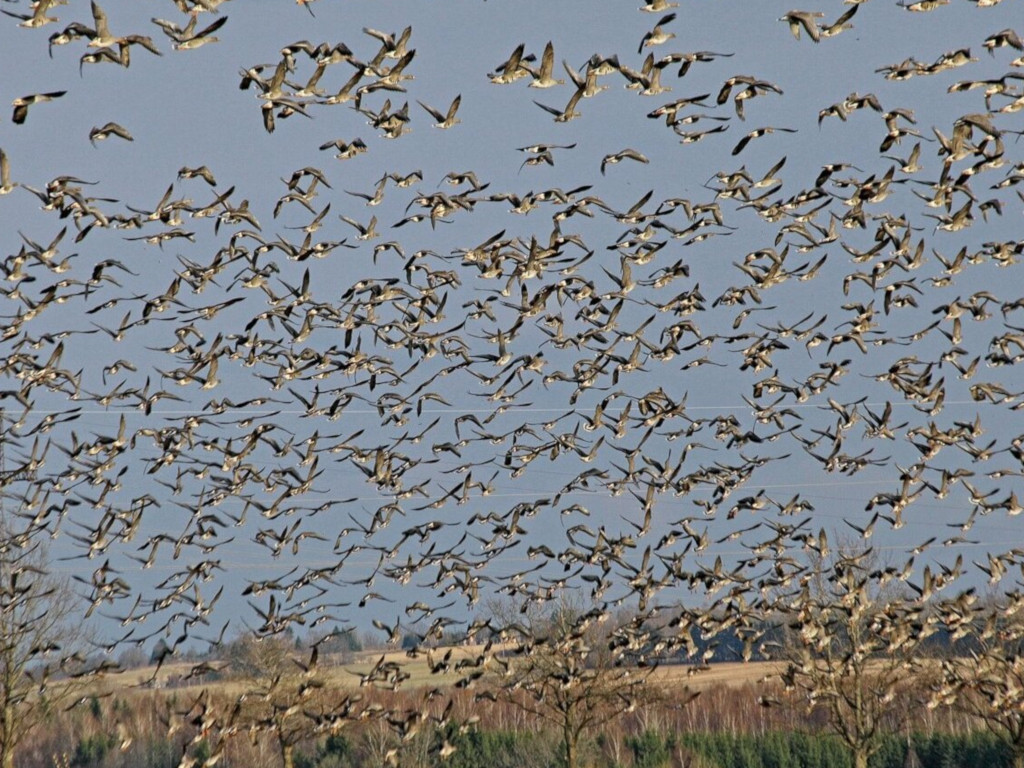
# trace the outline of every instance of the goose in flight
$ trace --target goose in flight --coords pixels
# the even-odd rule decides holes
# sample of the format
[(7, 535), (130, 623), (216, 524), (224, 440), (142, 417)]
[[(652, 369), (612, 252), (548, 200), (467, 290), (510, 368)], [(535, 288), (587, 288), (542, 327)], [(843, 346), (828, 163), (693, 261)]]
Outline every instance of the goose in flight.
[(554, 116), (555, 122), (567, 122), (582, 115), (576, 108), (584, 93), (584, 89), (578, 88), (570, 99), (565, 108), (560, 111), (557, 109), (543, 104), (535, 100), (535, 104)]
[(1007, 28), (990, 36), (983, 42), (983, 46), (990, 54), (994, 56), (994, 49), (1001, 47), (1011, 47), (1024, 52), (1024, 40), (1011, 28)]
[(18, 25), (27, 28), (37, 28), (50, 23), (58, 22), (60, 18), (46, 15), (47, 11), (59, 3), (54, 0), (37, 0), (33, 5), (32, 14), (20, 14), (4, 9), (0, 9), (5, 14), (22, 20)]
[(805, 30), (809, 37), (816, 43), (820, 41), (820, 31), (817, 25), (816, 19), (824, 17), (824, 12), (810, 12), (794, 10), (788, 12), (778, 20), (787, 22), (791, 32), (796, 39), (800, 40), (800, 32), (801, 26)]
[(362, 31), (366, 34), (380, 41), (383, 46), (379, 55), (383, 58), (400, 59), (406, 55), (406, 48), (412, 32), (412, 26), (407, 26), (397, 39), (392, 35), (365, 26)]
[(127, 141), (134, 141), (132, 135), (122, 126), (115, 122), (109, 122), (100, 127), (95, 127), (90, 131), (89, 136), (90, 142), (95, 146), (97, 141), (103, 140), (111, 136), (117, 136)]
[(445, 114), (419, 100), (416, 102), (433, 117), (435, 121), (434, 126), (441, 129), (447, 129), (462, 121), (455, 117), (461, 103), (461, 94), (455, 97)]
[(534, 55), (524, 56), (525, 44), (520, 43), (513, 51), (507, 60), (497, 67), (497, 72), (488, 75), (489, 80), (496, 84), (508, 84), (531, 74), (531, 70), (524, 63), (535, 59)]
[(343, 221), (356, 229), (360, 234), (355, 238), (359, 240), (367, 240), (375, 238), (379, 236), (378, 232), (376, 231), (377, 217), (373, 216), (368, 224), (364, 225), (348, 217), (342, 215), (338, 217)]
[(546, 45), (542, 57), (540, 68), (534, 73), (531, 69), (530, 71), (534, 79), (530, 82), (529, 87), (536, 88), (548, 88), (565, 83), (564, 79), (557, 79), (552, 76), (554, 60), (554, 55), (553, 44), (550, 40)]
[(211, 34), (221, 28), (228, 20), (227, 16), (221, 17), (197, 33), (196, 29), (198, 16), (193, 15), (187, 25), (182, 29), (172, 22), (156, 18), (150, 20), (162, 29), (166, 35), (174, 41), (174, 49), (179, 50), (190, 50), (218, 40), (219, 39)]
[(10, 182), (10, 175), (9, 162), (6, 154), (2, 148), (0, 148), (0, 195), (5, 195), (10, 193), (18, 184)]
[(62, 90), (52, 92), (28, 95), (14, 99), (12, 103), (13, 109), (12, 121), (16, 124), (23, 124), (27, 117), (29, 107), (35, 104), (49, 101), (64, 96), (66, 92)]
[(642, 39), (637, 51), (640, 54), (644, 47), (660, 45), (676, 37), (675, 33), (667, 32), (662, 29), (663, 25), (670, 23), (676, 18), (676, 13), (669, 13), (661, 18), (652, 30), (646, 33)]
[(739, 154), (751, 140), (780, 131), (790, 133), (795, 133), (796, 129), (778, 127), (766, 126), (754, 130), (745, 135), (734, 147), (731, 153), (734, 156)]
[(367, 145), (358, 137), (349, 142), (339, 139), (330, 141), (320, 145), (319, 149), (322, 151), (332, 147), (338, 149), (339, 153), (334, 156), (338, 159), (345, 160), (367, 151)]
[(601, 162), (600, 170), (602, 175), (605, 175), (606, 166), (616, 164), (625, 159), (630, 159), (647, 165), (650, 161), (645, 155), (631, 148), (627, 148), (615, 153), (606, 155)]
[(110, 47), (122, 42), (123, 38), (112, 35), (109, 29), (107, 15), (94, 0), (90, 3), (95, 26), (88, 47), (103, 48)]
[(668, 0), (651, 0), (639, 8), (640, 11), (651, 13), (662, 12), (678, 7), (680, 4), (673, 2), (668, 2)]

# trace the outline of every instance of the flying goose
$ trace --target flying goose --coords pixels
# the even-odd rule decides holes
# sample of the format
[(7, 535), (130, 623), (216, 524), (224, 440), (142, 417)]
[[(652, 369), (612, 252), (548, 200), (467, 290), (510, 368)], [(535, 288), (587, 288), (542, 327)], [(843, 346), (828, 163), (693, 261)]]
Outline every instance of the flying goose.
[(358, 137), (349, 142), (339, 139), (327, 142), (318, 147), (322, 151), (332, 147), (338, 149), (339, 153), (334, 156), (338, 159), (345, 160), (367, 151), (367, 145)]
[(360, 234), (355, 238), (359, 240), (367, 240), (375, 238), (380, 235), (376, 230), (377, 220), (377, 216), (372, 216), (370, 221), (366, 226), (348, 217), (342, 215), (338, 217), (346, 223), (358, 230)]
[(32, 14), (20, 14), (4, 9), (0, 9), (5, 14), (22, 20), (19, 26), (29, 28), (37, 28), (49, 23), (53, 23), (60, 20), (56, 17), (47, 16), (46, 13), (52, 7), (58, 4), (55, 0), (37, 0), (33, 3)]
[(455, 117), (461, 102), (461, 94), (455, 97), (448, 109), (446, 114), (443, 114), (439, 111), (419, 100), (416, 102), (433, 117), (435, 121), (434, 126), (441, 129), (447, 129), (462, 121)]
[(211, 186), (216, 186), (217, 183), (210, 169), (205, 165), (195, 168), (185, 166), (180, 169), (177, 174), (179, 179), (197, 178), (201, 178)]
[(816, 19), (824, 17), (824, 12), (810, 12), (793, 10), (788, 12), (783, 16), (779, 18), (779, 21), (784, 21), (788, 23), (791, 32), (796, 39), (800, 40), (800, 29), (802, 26), (811, 39), (816, 43), (820, 41), (820, 31), (817, 25)]
[(95, 146), (96, 142), (107, 138), (112, 135), (120, 137), (128, 141), (134, 141), (132, 135), (122, 126), (114, 122), (109, 122), (100, 127), (95, 127), (90, 131), (89, 136), (90, 142)]
[(563, 67), (575, 86), (579, 89), (583, 89), (583, 98), (589, 98), (608, 88), (608, 85), (599, 85), (597, 82), (598, 70), (588, 63), (585, 77), (582, 76), (575, 70), (563, 59)]
[(662, 28), (662, 26), (672, 22), (676, 17), (676, 13), (670, 13), (660, 18), (655, 27), (644, 35), (638, 48), (637, 53), (641, 53), (645, 46), (653, 46), (660, 45), (676, 37), (675, 33), (665, 32)]
[(12, 103), (14, 108), (12, 117), (12, 121), (16, 124), (23, 124), (27, 116), (29, 107), (37, 103), (47, 102), (65, 95), (66, 91), (47, 92), (47, 93), (33, 94), (17, 98)]
[(111, 34), (109, 29), (107, 17), (105, 13), (94, 0), (92, 0), (91, 6), (95, 27), (88, 46), (98, 48), (106, 48), (120, 43), (122, 39)]
[(618, 163), (625, 159), (630, 159), (647, 165), (650, 161), (645, 155), (631, 148), (627, 148), (615, 153), (606, 155), (601, 162), (600, 170), (602, 175), (605, 175), (606, 166)]
[(570, 99), (565, 108), (560, 111), (534, 100), (535, 104), (554, 116), (555, 122), (567, 122), (582, 115), (576, 108), (583, 95), (584, 89), (578, 88)]
[(407, 26), (396, 41), (393, 35), (370, 28), (364, 27), (362, 31), (366, 34), (378, 40), (382, 43), (382, 47), (381, 54), (382, 58), (400, 59), (404, 57), (406, 53), (406, 46), (411, 36), (412, 30), (412, 26)]
[(524, 56), (525, 44), (520, 43), (513, 51), (507, 60), (497, 67), (499, 71), (488, 75), (489, 80), (496, 84), (509, 84), (532, 73), (523, 63), (534, 60), (534, 55)]
[(666, 0), (651, 0), (639, 8), (640, 11), (652, 13), (666, 11), (678, 7), (679, 3), (669, 2)]
[(18, 184), (10, 182), (10, 172), (8, 159), (6, 154), (2, 148), (0, 148), (0, 195), (5, 195), (10, 193)]
[(546, 45), (542, 56), (541, 65), (537, 72), (530, 71), (534, 78), (529, 85), (529, 87), (536, 88), (548, 88), (557, 85), (564, 84), (564, 80), (552, 77), (554, 58), (553, 44), (550, 40)]
[(1018, 50), (1024, 51), (1024, 40), (1011, 28), (1007, 28), (990, 36), (983, 42), (983, 46), (987, 49), (990, 54), (994, 56), (994, 50), (999, 47), (1012, 47)]
[(780, 131), (790, 133), (795, 133), (796, 129), (768, 126), (753, 130), (744, 136), (734, 147), (731, 153), (734, 156), (739, 154), (751, 140)]
[(210, 42), (217, 42), (218, 38), (211, 35), (228, 21), (228, 16), (221, 17), (200, 31), (196, 32), (198, 16), (193, 15), (185, 27), (181, 28), (172, 22), (152, 17), (151, 21), (162, 29), (166, 35), (172, 39), (176, 50), (186, 50), (193, 49)]
[(826, 38), (833, 37), (846, 30), (853, 28), (853, 25), (849, 21), (856, 13), (859, 8), (859, 4), (854, 4), (849, 10), (845, 12), (834, 22), (830, 24), (822, 25), (819, 29), (820, 36)]

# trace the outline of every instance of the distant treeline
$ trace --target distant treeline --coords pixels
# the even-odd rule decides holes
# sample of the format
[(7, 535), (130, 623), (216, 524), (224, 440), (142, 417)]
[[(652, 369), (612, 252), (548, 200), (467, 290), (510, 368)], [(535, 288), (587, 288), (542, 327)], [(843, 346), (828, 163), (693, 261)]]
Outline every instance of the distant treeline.
[[(681, 651), (674, 656), (663, 660), (668, 663), (687, 663), (713, 649), (714, 653), (707, 653), (710, 663), (743, 661), (744, 639), (740, 631), (730, 628), (717, 633), (712, 637), (705, 637), (695, 629), (691, 631), (691, 650), (688, 654)], [(932, 635), (922, 642), (919, 652), (924, 656), (938, 657), (967, 655), (978, 649), (977, 643), (970, 635), (956, 638), (946, 628), (935, 628)], [(761, 647), (777, 647), (786, 643), (785, 630), (777, 624), (766, 624), (752, 629), (763, 633), (760, 642), (755, 644), (748, 661), (766, 661), (779, 660), (761, 651)], [(658, 639), (656, 634), (650, 642), (655, 643)]]
[[(759, 734), (697, 732), (670, 734), (651, 730), (623, 737), (618, 743), (600, 734), (590, 742), (587, 764), (595, 768), (851, 768), (850, 755), (836, 736), (824, 733), (771, 731)], [(559, 765), (558, 737), (551, 731), (542, 729), (504, 730), (474, 729), (461, 732), (455, 726), (423, 732), (405, 755), (402, 765), (429, 768), (547, 768)], [(939, 732), (887, 736), (880, 751), (870, 761), (871, 768), (1007, 768), (1013, 763), (1007, 746), (987, 732), (977, 731), (956, 734)], [(74, 749), (59, 759), (41, 761), (38, 765), (62, 765), (66, 768), (176, 768), (181, 761), (182, 745), (156, 736), (126, 753), (118, 749), (117, 738), (111, 733), (96, 732), (79, 740)], [(295, 768), (379, 768), (381, 752), (359, 725), (309, 744), (295, 753)], [(202, 741), (186, 750), (199, 766), (208, 755), (208, 746)], [(221, 761), (225, 768), (241, 765), (259, 753), (246, 753)], [(441, 763), (436, 752), (442, 742), (455, 748)], [(269, 749), (260, 756), (275, 765), (277, 756)]]
[[(601, 738), (597, 739), (591, 764), (598, 768), (851, 768), (850, 755), (834, 735), (776, 731), (760, 735), (720, 733), (693, 733), (669, 735), (648, 731), (625, 739), (625, 754), (616, 761)], [(871, 768), (1000, 768), (1011, 765), (1011, 755), (1003, 743), (990, 734), (981, 731), (958, 735), (939, 733), (888, 736), (881, 750), (870, 762)], [(557, 765), (557, 750), (549, 737), (537, 732), (474, 731), (460, 735), (453, 730), (445, 734), (435, 734), (436, 739), (446, 739), (457, 750), (443, 762), (444, 768), (516, 768)], [(303, 754), (296, 762), (297, 768), (367, 768), (371, 765), (354, 744), (341, 735), (326, 740), (313, 754)]]

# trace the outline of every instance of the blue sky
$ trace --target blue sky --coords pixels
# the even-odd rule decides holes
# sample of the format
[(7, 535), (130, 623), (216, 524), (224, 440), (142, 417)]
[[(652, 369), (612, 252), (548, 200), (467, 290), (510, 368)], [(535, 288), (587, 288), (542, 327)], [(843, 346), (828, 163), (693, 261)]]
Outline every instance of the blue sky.
[[(871, 524), (876, 493), (900, 493), (927, 437), (981, 420), (985, 433), (941, 450), (906, 488), (919, 493), (895, 524), (876, 518), (872, 544), (893, 564), (934, 536), (916, 564), (966, 562), (963, 586), (986, 581), (972, 562), (1018, 544), (1017, 522), (1003, 510), (975, 509), (962, 482), (937, 495), (943, 470), (975, 472), (968, 480), (992, 504), (1020, 490), (1020, 467), (1015, 395), (1024, 385), (1012, 366), (986, 366), (992, 338), (1019, 332), (1020, 315), (999, 308), (1019, 298), (1019, 269), (982, 256), (947, 283), (940, 260), (1019, 237), (1020, 201), (1013, 186), (994, 187), (1021, 163), (1019, 136), (1004, 133), (1003, 165), (969, 178), (974, 221), (957, 232), (935, 227), (971, 198), (958, 191), (949, 211), (927, 205), (944, 166), (934, 131), (950, 136), (959, 117), (986, 112), (983, 90), (947, 93), (953, 83), (1023, 73), (1010, 47), (987, 52), (982, 42), (1020, 18), (1016, 0), (985, 8), (958, 0), (923, 14), (877, 0), (861, 4), (849, 29), (818, 43), (791, 35), (780, 3), (687, 2), (664, 27), (676, 37), (636, 52), (663, 13), (640, 13), (634, 3), (320, 2), (309, 5), (226, 2), (217, 42), (180, 52), (149, 17), (188, 21), (172, 4), (103, 3), (113, 35), (150, 35), (162, 56), (132, 46), (130, 66), (78, 63), (89, 50), (83, 38), (48, 50), (47, 38), (71, 22), (94, 23), (84, 2), (55, 9), (61, 21), (33, 30), (0, 20), (5, 72), (0, 99), (66, 90), (66, 96), (32, 106), (22, 126), (4, 118), (0, 134), (13, 182), (43, 191), (50, 180), (68, 174), (107, 216), (154, 209), (172, 183), (171, 199), (187, 199), (179, 225), (148, 221), (140, 230), (95, 225), (75, 243), (90, 217), (61, 219), (23, 188), (0, 199), (3, 251), (10, 272), (23, 245), (56, 243), (67, 272), (32, 257), (24, 263), (28, 281), (7, 275), (4, 317), (24, 315), (57, 279), (88, 281), (100, 261), (116, 282), (59, 286), (66, 303), (49, 302), (3, 342), (5, 355), (46, 363), (54, 354), (82, 389), (34, 387), (29, 409), (8, 393), (6, 419), (25, 417), (6, 442), (8, 468), (49, 440), (37, 486), (72, 505), (42, 523), (65, 570), (87, 576), (106, 558), (134, 589), (97, 613), (137, 619), (149, 602), (167, 598), (164, 616), (188, 605), (177, 591), (226, 589), (214, 615), (243, 626), (261, 624), (242, 592), (248, 582), (298, 579), (318, 568), (332, 571), (327, 591), (299, 585), (288, 602), (329, 605), (339, 624), (362, 627), (401, 611), (403, 601), (459, 599), (448, 613), (460, 621), (479, 607), (443, 568), (459, 561), (496, 590), (516, 571), (543, 564), (525, 583), (571, 575), (570, 588), (602, 569), (577, 557), (597, 536), (633, 538), (605, 599), (631, 601), (627, 571), (681, 522), (709, 531), (711, 547), (683, 557), (688, 570), (739, 559), (771, 536), (772, 509), (732, 511), (739, 498), (802, 499), (814, 506), (804, 529), (840, 537)], [(240, 71), (262, 64), (269, 79), (287, 43), (344, 43), (364, 62), (381, 47), (364, 26), (396, 35), (412, 26), (406, 91), (367, 91), (360, 107), (299, 97), (304, 109), (264, 131), (258, 91), (239, 89)], [(599, 77), (608, 90), (579, 101), (580, 118), (558, 123), (534, 101), (562, 110), (574, 92), (572, 84), (543, 89), (488, 80), (519, 44), (538, 61), (550, 40), (558, 79), (598, 54), (638, 71), (647, 55), (714, 52), (678, 78), (678, 63), (662, 70), (663, 94), (639, 96), (618, 72)], [(321, 258), (290, 260), (279, 243), (300, 243), (314, 214), (295, 201), (274, 210), (293, 172), (308, 166), (325, 174), (310, 207), (331, 206), (314, 238), (348, 242)], [(505, 197), (557, 189), (600, 199), (558, 226), (571, 241), (534, 277), (515, 272), (535, 241), (546, 247), (563, 203), (542, 200), (526, 215)], [(814, 187), (824, 165), (846, 164), (820, 185), (827, 195), (774, 218), (721, 194), (725, 175), (744, 170), (755, 183), (784, 158), (774, 183), (754, 187), (780, 203)], [(473, 209), (395, 227), (431, 194), (463, 192), (444, 176), (468, 170), (487, 188), (468, 193)], [(706, 308), (690, 317), (707, 343), (672, 356), (652, 357), (685, 319), (666, 302), (685, 291), (700, 291)], [(116, 435), (122, 415), (130, 441), (93, 484), (70, 455), (75, 445)], [(794, 276), (737, 305), (719, 300), (786, 248)], [(684, 491), (678, 479), (701, 468), (739, 468), (753, 458), (752, 471), (715, 508), (707, 482)], [(901, 360), (945, 394), (941, 410), (906, 398), (881, 376)], [(867, 205), (864, 229), (838, 225), (854, 187), (893, 169), (889, 196)], [(818, 120), (828, 106), (870, 92), (909, 134), (882, 154), (886, 122), (869, 107)], [(421, 310), (419, 330), (464, 342), (467, 358), (432, 356), (402, 341), (404, 325)], [(966, 65), (895, 82), (877, 70), (912, 58), (926, 66), (959, 47), (971, 49)], [(522, 251), (492, 277), (461, 256), (494, 235)], [(251, 225), (192, 215), (227, 191), (230, 206), (248, 206), (266, 243), (238, 233)], [(839, 415), (833, 404), (859, 413), (837, 452), (866, 460), (858, 471), (825, 466)], [(247, 249), (277, 299), (297, 289), (290, 311), (274, 316), (271, 295), (246, 286), (245, 258), (229, 260), (235, 246)], [(208, 349), (225, 349), (214, 387), (174, 383)], [(739, 74), (772, 84), (736, 111), (732, 98), (714, 103), (725, 81)], [(236, 484), (219, 464), (261, 425), (248, 478)], [(962, 320), (957, 341), (943, 309), (982, 293), (990, 317)], [(396, 111), (408, 103), (408, 133), (391, 140), (367, 122), (369, 112)], [(644, 411), (659, 393), (686, 409), (645, 436)], [(678, 115), (704, 116), (676, 130), (648, 114), (666, 103), (704, 95)], [(920, 264), (870, 275), (905, 235)], [(890, 403), (897, 440), (865, 435), (865, 408), (880, 414)], [(160, 467), (161, 440), (199, 415), (177, 458)], [(230, 263), (199, 291), (181, 274), (213, 263), (219, 250)], [(850, 340), (833, 344), (865, 310), (873, 310), (865, 353)], [(439, 131), (418, 100), (444, 111), (460, 94), (459, 125)], [(773, 340), (781, 344), (763, 371), (744, 366), (743, 350)], [(318, 390), (345, 405), (340, 419), (304, 415)], [(126, 391), (146, 386), (173, 393), (145, 415)], [(169, 292), (178, 276), (178, 295), (116, 341), (118, 325), (143, 319), (147, 301)], [(650, 191), (644, 210), (683, 234), (621, 220)], [(826, 341), (812, 348), (777, 329), (818, 323)], [(802, 252), (801, 216), (837, 236)], [(342, 62), (328, 66), (319, 85), (332, 94), (356, 71)], [(110, 545), (89, 547), (75, 538), (114, 516)], [(740, 448), (715, 426), (730, 415), (757, 439)], [(319, 146), (358, 138), (368, 151), (345, 161)], [(89, 131), (112, 120), (135, 138), (89, 142)], [(282, 365), (317, 355), (323, 363), (277, 385)], [(160, 533), (188, 541), (176, 559), (172, 540), (161, 543), (149, 569), (143, 544)], [(127, 540), (115, 534), (146, 494), (154, 499)], [(978, 402), (970, 388), (980, 383), (1004, 386), (1008, 402)], [(17, 393), (27, 361), (9, 357), (3, 388)], [(288, 83), (304, 86), (316, 66), (300, 51)], [(274, 399), (214, 416), (210, 400)], [(658, 594), (665, 603), (713, 599), (672, 585)], [(377, 376), (340, 371), (360, 355), (376, 356)], [(754, 403), (782, 410), (782, 430), (753, 418)], [(590, 389), (565, 382), (590, 362), (601, 367)], [(578, 346), (551, 343), (559, 321), (568, 335), (599, 330)], [(181, 569), (215, 560), (221, 569), (210, 584)], [(179, 168), (207, 165), (218, 183), (178, 178)], [(314, 467), (309, 488), (259, 512)], [(604, 157), (629, 148), (649, 159), (600, 167)], [(523, 164), (534, 144), (553, 144), (551, 163)], [(663, 245), (649, 259), (623, 243), (637, 236)], [(375, 225), (380, 237), (365, 242), (340, 216)], [(401, 584), (397, 564), (428, 558), (410, 584)], [(191, 233), (158, 246), (140, 239), (175, 227)], [(522, 317), (521, 301), (551, 291), (542, 312)], [(681, 198), (698, 207), (718, 203), (723, 226), (706, 210), (687, 220)], [(1010, 111), (990, 118), (1001, 131), (1020, 130), (1020, 118)], [(877, 256), (852, 259), (875, 246), (884, 221), (893, 235)], [(387, 460), (401, 486), (380, 483), (373, 463)], [(526, 554), (542, 542), (564, 558), (545, 563)], [(946, 354), (960, 363), (983, 357), (972, 378), (961, 378)], [(8, 507), (33, 494), (33, 482), (9, 487)], [(250, 330), (268, 357), (245, 365)], [(790, 388), (775, 395), (756, 385), (773, 373)], [(899, 168), (917, 143), (922, 169), (911, 174)], [(386, 410), (404, 397), (412, 410), (397, 424)], [(826, 379), (837, 363), (845, 372), (815, 394), (805, 384)], [(830, 23), (851, 6), (832, 2), (818, 7)], [(884, 313), (885, 288), (911, 301)], [(776, 128), (732, 154), (746, 132)], [(724, 127), (696, 142), (680, 143), (684, 133)], [(73, 420), (33, 432), (48, 413)], [(438, 373), (461, 358), (473, 363), (442, 377)], [(394, 181), (415, 171), (423, 178), (403, 188)], [(368, 311), (371, 292), (395, 291)], [(918, 340), (906, 338), (938, 320), (941, 325)], [(795, 279), (825, 256), (814, 279)], [(562, 491), (589, 468), (602, 473)], [(656, 468), (677, 465), (671, 486)], [(381, 204), (365, 205), (371, 196), (384, 178)], [(203, 539), (205, 512), (220, 518)], [(515, 398), (490, 397), (504, 381)], [(347, 311), (364, 321), (345, 334)], [(586, 429), (604, 406), (606, 426)], [(674, 268), (678, 276), (663, 287), (654, 282)], [(1000, 94), (990, 104), (996, 111), (1014, 99)], [(274, 557), (268, 531), (285, 541)], [(230, 301), (209, 320), (201, 310)], [(370, 590), (384, 597), (356, 606)], [(178, 331), (193, 347), (177, 351)], [(577, 293), (589, 281), (597, 298)], [(199, 29), (219, 16), (201, 13)]]

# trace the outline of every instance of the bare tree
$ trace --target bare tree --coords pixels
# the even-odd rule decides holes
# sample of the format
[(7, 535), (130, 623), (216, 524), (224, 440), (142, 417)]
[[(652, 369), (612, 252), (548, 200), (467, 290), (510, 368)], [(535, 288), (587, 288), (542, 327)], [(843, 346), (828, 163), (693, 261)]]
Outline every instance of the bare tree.
[(981, 721), (987, 729), (1006, 744), (1012, 754), (1014, 768), (1024, 768), (1024, 617), (1020, 614), (1024, 607), (1024, 595), (1017, 590), (988, 602), (976, 612), (970, 609), (969, 592), (945, 605), (944, 615), (959, 617), (953, 623), (963, 626), (963, 652), (953, 654), (942, 663), (942, 674), (935, 688), (931, 705), (949, 704)]
[[(304, 647), (288, 633), (264, 636), (242, 633), (231, 645), (229, 656), (230, 669), (244, 685), (244, 689), (221, 719), (221, 731), (230, 734), (246, 729), (253, 733), (267, 733), (277, 742), (283, 768), (294, 768), (296, 747), (306, 740), (324, 734), (336, 733), (360, 716), (354, 707), (361, 696), (330, 689), (319, 664), (320, 646)], [(329, 640), (332, 635), (321, 636), (321, 641)]]
[(283, 767), (293, 768), (295, 747), (315, 731), (315, 723), (303, 712), (303, 707), (313, 707), (315, 695), (324, 687), (317, 670), (315, 653), (301, 669), (293, 640), (286, 634), (258, 637), (243, 633), (232, 643), (230, 657), (231, 671), (247, 683), (247, 691), (237, 699), (232, 711), (234, 721), (228, 724), (233, 727), (240, 720), (254, 732), (262, 731), (270, 734), (277, 743)]
[(839, 736), (850, 752), (855, 768), (867, 768), (869, 758), (879, 750), (885, 733), (898, 730), (910, 711), (899, 698), (905, 683), (912, 678), (919, 662), (918, 651), (931, 630), (920, 601), (905, 599), (885, 585), (891, 584), (893, 569), (879, 569), (869, 547), (842, 546), (833, 554), (817, 553), (795, 592), (777, 595), (773, 605), (781, 618), (783, 639), (775, 647), (775, 657), (786, 663), (781, 677), (788, 691), (801, 693), (809, 708), (824, 712), (829, 728)]
[(0, 768), (13, 768), (17, 747), (43, 720), (50, 710), (65, 703), (78, 692), (85, 679), (85, 660), (77, 649), (70, 619), (75, 610), (75, 596), (67, 580), (56, 577), (49, 570), (46, 550), (38, 540), (14, 533), (5, 518), (0, 517)]
[(500, 690), (505, 700), (557, 728), (562, 736), (562, 757), (565, 768), (577, 768), (581, 763), (581, 751), (585, 735), (623, 713), (654, 702), (657, 689), (648, 683), (651, 668), (641, 669), (626, 663), (627, 659), (608, 642), (610, 633), (601, 626), (609, 617), (603, 605), (586, 610), (571, 598), (564, 595), (545, 610), (528, 603), (524, 612), (506, 604), (491, 604), (491, 610), (504, 635), (513, 644), (510, 652), (493, 658), (502, 680)]

